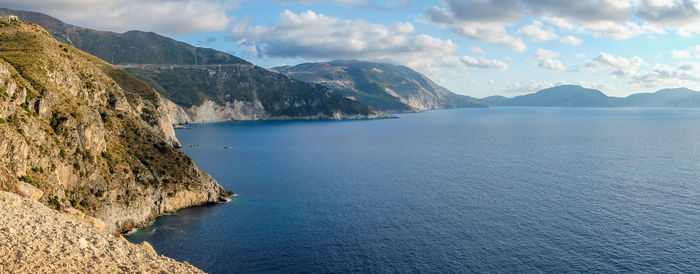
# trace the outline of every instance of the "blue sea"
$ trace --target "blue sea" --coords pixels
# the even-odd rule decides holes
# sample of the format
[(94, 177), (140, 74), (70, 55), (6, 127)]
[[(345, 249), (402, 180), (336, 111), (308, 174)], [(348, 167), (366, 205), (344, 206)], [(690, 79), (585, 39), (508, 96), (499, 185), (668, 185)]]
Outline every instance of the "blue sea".
[(191, 130), (177, 130), (177, 135), (196, 164), (237, 195), (229, 203), (187, 209), (159, 218), (150, 226), (127, 236), (131, 242), (149, 241), (160, 254), (191, 263), (205, 271), (215, 273), (260, 273), (429, 272), (534, 273), (595, 272), (700, 272), (700, 109), (493, 108), (448, 110), (399, 115), (399, 119), (347, 121), (297, 121), (233, 122), (191, 125)]

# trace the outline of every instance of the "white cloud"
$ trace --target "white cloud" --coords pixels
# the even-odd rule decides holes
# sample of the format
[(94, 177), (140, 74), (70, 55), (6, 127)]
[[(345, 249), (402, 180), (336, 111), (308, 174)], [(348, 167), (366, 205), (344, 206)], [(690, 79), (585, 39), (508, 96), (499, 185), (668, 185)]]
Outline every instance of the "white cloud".
[(42, 12), (61, 19), (69, 23), (96, 29), (120, 32), (136, 29), (146, 31), (152, 31), (167, 35), (184, 34), (205, 31), (212, 31), (223, 30), (229, 26), (229, 19), (225, 12), (237, 8), (240, 0), (152, 0), (148, 1), (132, 0), (80, 0), (58, 1), (34, 0), (6, 0), (2, 3), (4, 7)]
[(635, 5), (637, 9), (637, 17), (657, 26), (676, 30), (680, 35), (687, 36), (693, 33), (700, 32), (700, 1), (694, 0), (635, 0)]
[(479, 47), (470, 47), (469, 50), (475, 53), (480, 54), (485, 54), (484, 50)]
[(534, 57), (537, 66), (543, 68), (551, 70), (561, 71), (565, 70), (565, 66), (557, 59), (560, 53), (548, 50), (542, 49), (537, 49), (533, 57)]
[(341, 5), (350, 7), (355, 8), (367, 8), (383, 10), (391, 10), (404, 9), (410, 7), (412, 1), (408, 0), (380, 1), (377, 4), (377, 1), (365, 0), (270, 0), (270, 1), (279, 3), (288, 4), (294, 4), (298, 3), (305, 4), (309, 4), (325, 2), (333, 2)]
[(375, 24), (360, 20), (344, 20), (310, 11), (295, 13), (286, 9), (281, 15), (281, 21), (265, 26), (251, 26), (242, 21), (236, 21), (231, 32), (231, 38), (241, 45), (250, 47), (250, 52), (264, 58), (303, 58), (314, 61), (336, 59), (356, 59), (372, 61), (379, 61), (405, 65), (429, 73), (434, 73), (443, 66), (437, 60), (447, 60), (456, 58), (457, 45), (449, 39), (445, 40), (422, 34), (416, 33), (414, 26), (408, 22), (400, 23), (390, 26)]
[(507, 85), (504, 89), (504, 93), (526, 93), (533, 92), (552, 87), (555, 85), (548, 81), (541, 81), (530, 79), (526, 81), (522, 82), (515, 82)]
[(497, 69), (504, 70), (508, 69), (508, 65), (504, 62), (499, 60), (491, 60), (483, 58), (476, 58), (469, 56), (462, 56), (460, 59), (462, 63), (468, 67), (478, 68), (491, 69)]
[[(508, 34), (505, 28), (520, 22), (521, 18), (528, 16), (538, 17), (546, 21), (565, 29), (574, 29), (577, 24), (584, 29), (606, 30), (628, 20), (632, 13), (632, 7), (628, 0), (586, 0), (572, 1), (550, 0), (443, 0), (442, 5), (429, 7), (426, 11), (429, 21), (435, 24), (450, 28), (453, 32), (466, 37), (504, 45), (516, 51), (523, 51), (528, 49), (521, 40)], [(545, 41), (558, 38), (553, 30), (548, 28), (543, 29), (540, 21), (535, 20), (533, 24), (523, 27), (520, 32), (535, 41)], [(619, 36), (618, 31), (610, 34)], [(605, 35), (609, 32), (601, 32), (601, 35)]]
[(686, 50), (673, 50), (672, 49), (671, 54), (674, 59), (688, 59), (692, 58), (692, 54), (688, 51)]
[(568, 35), (570, 36), (566, 36), (561, 39), (560, 40), (561, 43), (566, 45), (577, 46), (575, 45), (580, 45), (584, 42), (582, 40), (574, 36)]
[(623, 78), (632, 76), (636, 74), (637, 69), (645, 63), (643, 59), (639, 57), (626, 58), (624, 57), (616, 57), (610, 54), (606, 53), (601, 53), (595, 58), (584, 66), (590, 70), (605, 69), (611, 69), (613, 70), (612, 74), (617, 77)]
[(468, 38), (499, 44), (507, 47), (515, 51), (520, 52), (527, 50), (527, 47), (520, 38), (509, 35), (504, 27), (492, 26), (480, 26), (477, 24), (466, 24), (464, 25), (456, 26), (452, 27), (453, 32)]
[(525, 26), (520, 29), (519, 32), (525, 35), (533, 41), (538, 42), (553, 40), (558, 38), (558, 35), (555, 33), (553, 28), (551, 27), (542, 28), (543, 26), (542, 22), (533, 19), (533, 23)]
[(623, 24), (615, 24), (599, 29), (595, 31), (593, 36), (599, 38), (626, 39), (637, 36), (647, 34), (663, 34), (664, 30), (660, 28), (652, 26), (647, 24), (641, 25), (631, 22), (626, 22)]
[(684, 50), (672, 50), (671, 52), (671, 56), (675, 59), (689, 59), (694, 57), (699, 58), (700, 58), (700, 45), (697, 45)]
[(700, 83), (700, 63), (694, 62), (683, 62), (675, 67), (663, 64), (655, 64), (651, 70), (637, 73), (629, 78), (629, 84), (652, 88), (656, 88), (674, 86), (682, 86)]

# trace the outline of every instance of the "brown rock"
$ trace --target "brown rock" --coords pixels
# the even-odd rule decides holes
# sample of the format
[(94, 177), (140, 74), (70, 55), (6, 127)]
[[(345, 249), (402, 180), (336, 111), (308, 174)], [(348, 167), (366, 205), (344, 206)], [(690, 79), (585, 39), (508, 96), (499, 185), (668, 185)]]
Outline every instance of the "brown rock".
[(16, 193), (23, 197), (31, 199), (36, 201), (40, 199), (44, 192), (35, 187), (31, 185), (24, 182), (18, 181), (15, 186), (14, 189), (15, 193)]

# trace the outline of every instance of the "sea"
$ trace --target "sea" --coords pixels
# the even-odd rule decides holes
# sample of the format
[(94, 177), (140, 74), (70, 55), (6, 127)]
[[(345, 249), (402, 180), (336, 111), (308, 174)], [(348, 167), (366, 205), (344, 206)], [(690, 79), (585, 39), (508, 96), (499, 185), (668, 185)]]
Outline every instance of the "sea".
[(133, 243), (148, 241), (158, 253), (188, 263), (210, 273), (558, 273), (585, 272), (700, 273), (700, 109), (584, 108), (496, 108), (444, 110), (398, 115), (398, 119), (340, 121), (248, 121), (188, 125), (192, 129), (176, 131), (185, 151), (201, 169), (212, 175), (222, 186), (237, 193), (228, 203), (190, 208), (157, 219), (149, 226), (126, 236)]

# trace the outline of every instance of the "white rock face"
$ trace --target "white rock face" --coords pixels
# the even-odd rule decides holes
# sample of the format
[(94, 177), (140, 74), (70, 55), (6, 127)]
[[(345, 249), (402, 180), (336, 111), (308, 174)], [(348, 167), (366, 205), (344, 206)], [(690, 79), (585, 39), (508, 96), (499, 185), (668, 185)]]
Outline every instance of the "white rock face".
[(222, 106), (210, 100), (206, 100), (202, 105), (187, 108), (178, 105), (169, 100), (164, 99), (165, 110), (173, 123), (177, 124), (192, 123), (200, 123), (217, 122), (235, 120), (263, 120), (269, 118), (260, 102), (251, 102), (235, 101)]

